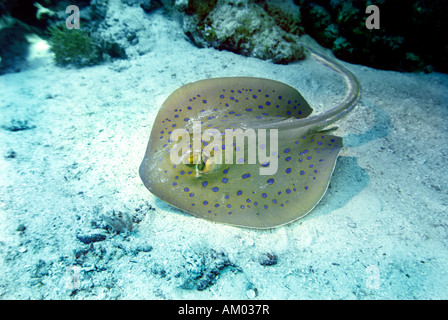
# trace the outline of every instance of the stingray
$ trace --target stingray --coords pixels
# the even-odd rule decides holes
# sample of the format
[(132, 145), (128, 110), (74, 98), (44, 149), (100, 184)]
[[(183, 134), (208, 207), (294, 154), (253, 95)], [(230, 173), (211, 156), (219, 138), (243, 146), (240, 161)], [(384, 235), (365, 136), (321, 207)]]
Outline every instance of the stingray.
[(313, 58), (331, 68), (344, 77), (348, 90), (342, 102), (322, 114), (311, 116), (312, 108), (295, 88), (275, 80), (250, 77), (235, 77), (206, 79), (187, 84), (174, 91), (166, 100), (159, 111), (154, 123), (145, 155), (139, 170), (140, 177), (148, 190), (165, 202), (194, 216), (221, 223), (237, 226), (262, 229), (271, 228), (286, 224), (303, 217), (317, 205), (327, 190), (338, 156), (343, 146), (341, 138), (331, 134), (332, 130), (325, 128), (344, 117), (354, 107), (360, 98), (360, 86), (355, 76), (338, 62), (307, 46)]

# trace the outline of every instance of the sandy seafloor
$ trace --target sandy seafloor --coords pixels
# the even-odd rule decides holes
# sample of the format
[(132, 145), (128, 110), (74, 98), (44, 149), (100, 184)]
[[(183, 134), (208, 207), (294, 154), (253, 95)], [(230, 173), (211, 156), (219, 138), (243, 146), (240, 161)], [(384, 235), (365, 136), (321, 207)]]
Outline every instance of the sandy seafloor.
[[(138, 175), (138, 167), (144, 154), (154, 119), (164, 99), (179, 86), (200, 79), (227, 76), (254, 76), (279, 80), (297, 88), (318, 113), (340, 102), (345, 93), (345, 83), (341, 77), (311, 59), (288, 65), (276, 65), (269, 62), (212, 49), (199, 49), (188, 42), (178, 24), (155, 11), (150, 17), (151, 51), (145, 55), (92, 67), (73, 69), (56, 67), (48, 51), (35, 51), (25, 71), (0, 76), (0, 299), (448, 299), (448, 293), (448, 74), (411, 74), (380, 70), (344, 63), (359, 79), (362, 86), (362, 98), (356, 109), (338, 124), (337, 134), (344, 137), (345, 146), (338, 160), (329, 189), (319, 205), (306, 217), (289, 225), (270, 230), (251, 230), (218, 224), (190, 216), (155, 198), (143, 185)], [(101, 215), (109, 215), (122, 211), (139, 220), (131, 234), (108, 233)], [(106, 234), (106, 240), (84, 245), (75, 235)], [(260, 261), (268, 252), (277, 256), (277, 265), (262, 265)], [(191, 284), (215, 275), (201, 291)], [(13, 125), (25, 125), (28, 130), (10, 131)]]

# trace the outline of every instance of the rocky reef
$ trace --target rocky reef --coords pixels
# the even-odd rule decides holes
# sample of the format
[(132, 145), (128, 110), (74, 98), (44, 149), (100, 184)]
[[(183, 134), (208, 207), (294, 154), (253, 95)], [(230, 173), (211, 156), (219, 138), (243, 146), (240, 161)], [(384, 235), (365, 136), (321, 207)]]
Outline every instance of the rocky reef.
[[(407, 0), (403, 1), (381, 0), (373, 2), (369, 0), (316, 0), (157, 0), (85, 0), (76, 2), (80, 12), (82, 32), (64, 33), (56, 26), (63, 26), (67, 17), (65, 8), (72, 3), (68, 1), (42, 0), (1, 0), (0, 5), (0, 72), (17, 72), (23, 68), (28, 52), (28, 34), (36, 34), (48, 40), (59, 64), (80, 67), (112, 60), (130, 58), (150, 52), (153, 42), (152, 35), (147, 32), (152, 10), (163, 10), (167, 18), (179, 20), (187, 38), (198, 47), (211, 47), (284, 64), (304, 58), (304, 51), (300, 44), (300, 36), (308, 34), (323, 46), (332, 50), (336, 57), (349, 62), (381, 69), (409, 72), (448, 72), (448, 24), (445, 18), (446, 4), (442, 1)], [(366, 28), (366, 20), (370, 14), (365, 11), (369, 5), (376, 5), (379, 10), (379, 28), (372, 29)], [(88, 48), (83, 52), (67, 45), (71, 38), (83, 44), (77, 47)]]
[[(404, 71), (422, 71), (429, 72), (433, 70), (441, 72), (448, 72), (448, 25), (445, 18), (446, 14), (446, 1), (415, 1), (411, 0), (399, 1), (382, 0), (378, 1), (359, 0), (339, 1), (321, 0), (315, 1), (299, 0), (294, 2), (301, 8), (303, 26), (306, 32), (324, 46), (330, 48), (338, 58), (353, 63), (361, 64), (380, 69)], [(369, 14), (365, 11), (368, 5), (376, 5), (379, 10), (380, 28), (370, 30), (366, 28), (365, 21)]]
[(299, 36), (302, 32), (300, 8), (289, 1), (267, 1), (259, 2), (239, 0), (199, 1), (189, 1), (187, 5), (176, 4), (175, 8), (179, 11), (184, 13), (183, 20), (183, 29), (192, 42), (201, 47), (211, 46), (221, 50), (227, 50), (241, 54), (284, 64), (304, 58), (303, 49), (299, 43)]
[[(444, 16), (446, 5), (443, 1), (393, 1), (383, 0), (374, 2), (365, 0), (334, 1), (326, 0), (311, 1), (307, 0), (275, 0), (271, 1), (265, 0), (247, 1), (241, 0), (191, 1), (185, 6), (177, 5), (178, 10), (185, 13), (183, 22), (185, 32), (193, 42), (199, 46), (210, 46), (264, 59), (270, 59), (276, 63), (286, 63), (302, 58), (302, 52), (298, 49), (298, 36), (308, 34), (324, 46), (332, 50), (337, 57), (346, 61), (382, 69), (402, 71), (420, 71), (429, 72), (433, 70), (447, 73), (448, 39), (448, 25)], [(365, 9), (370, 5), (376, 5), (379, 10), (380, 29), (370, 29), (366, 28), (366, 20), (369, 15)]]

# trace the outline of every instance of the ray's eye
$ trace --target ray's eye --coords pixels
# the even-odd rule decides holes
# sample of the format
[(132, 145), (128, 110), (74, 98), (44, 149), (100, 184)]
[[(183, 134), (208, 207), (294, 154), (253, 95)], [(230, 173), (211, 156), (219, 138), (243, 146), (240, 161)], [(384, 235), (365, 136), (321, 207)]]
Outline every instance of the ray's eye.
[(202, 157), (201, 161), (196, 165), (196, 169), (201, 172), (202, 172), (206, 169), (207, 165), (207, 159), (204, 157)]
[(199, 160), (198, 158), (200, 157), (196, 154), (189, 156), (187, 166), (191, 168), (196, 170), (196, 173), (202, 174), (203, 173), (207, 173), (210, 169), (210, 158), (207, 157), (203, 155)]
[[(208, 156), (202, 153), (202, 157), (201, 157), (198, 162), (198, 157), (200, 157), (196, 154), (191, 154), (189, 157), (188, 164), (186, 164), (188, 167), (196, 169), (197, 174), (204, 174), (209, 172), (213, 169), (215, 165), (214, 166), (213, 158)], [(213, 156), (213, 154), (210, 155)]]
[(197, 167), (196, 167), (199, 172), (203, 174), (207, 173), (212, 171), (215, 166), (214, 162), (212, 157), (209, 157), (205, 155), (203, 155), (201, 160)]

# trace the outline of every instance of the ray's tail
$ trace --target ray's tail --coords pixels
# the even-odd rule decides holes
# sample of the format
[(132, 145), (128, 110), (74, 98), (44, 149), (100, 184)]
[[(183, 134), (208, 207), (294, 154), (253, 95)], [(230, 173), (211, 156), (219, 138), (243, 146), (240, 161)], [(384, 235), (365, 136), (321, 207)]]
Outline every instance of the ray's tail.
[(303, 124), (308, 125), (315, 125), (319, 127), (325, 127), (339, 120), (347, 115), (353, 109), (360, 99), (361, 94), (361, 90), (359, 82), (355, 75), (339, 63), (314, 49), (306, 45), (302, 45), (309, 50), (314, 59), (337, 72), (345, 79), (347, 86), (347, 91), (343, 100), (337, 105), (331, 109), (319, 115), (313, 116), (303, 120)]
[(299, 129), (303, 132), (310, 130), (317, 131), (326, 127), (343, 118), (355, 107), (359, 100), (361, 95), (361, 90), (359, 82), (355, 75), (335, 60), (322, 53), (306, 44), (301, 44), (307, 49), (308, 49), (314, 59), (340, 74), (345, 79), (347, 86), (347, 92), (343, 100), (339, 104), (327, 111), (317, 115), (300, 119), (292, 118), (288, 118), (274, 122), (260, 122), (254, 127), (265, 128), (269, 128), (284, 129), (288, 131), (292, 130), (293, 131)]

